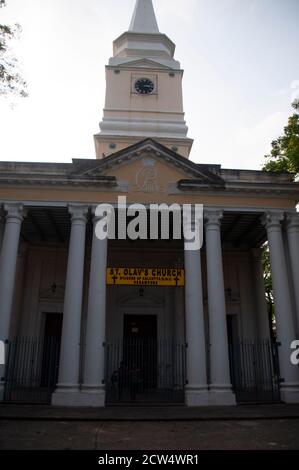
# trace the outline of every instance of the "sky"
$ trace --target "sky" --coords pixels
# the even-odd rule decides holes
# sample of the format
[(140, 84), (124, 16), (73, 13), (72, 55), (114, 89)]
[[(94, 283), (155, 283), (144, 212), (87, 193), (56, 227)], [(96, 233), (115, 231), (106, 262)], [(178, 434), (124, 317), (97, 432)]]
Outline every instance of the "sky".
[[(271, 142), (281, 134), (289, 116), (292, 112), (291, 103), (299, 94), (299, 0), (153, 0), (160, 31), (168, 35), (177, 45), (175, 56), (185, 70), (183, 84), (185, 113), (190, 137), (195, 140), (190, 158), (195, 162), (220, 164), (225, 168), (261, 169), (265, 156), (271, 150)], [(14, 52), (19, 61), (22, 73), (28, 84), (29, 98), (0, 98), (0, 160), (56, 162), (70, 162), (72, 158), (95, 158), (93, 135), (98, 132), (105, 98), (105, 67), (112, 52), (112, 42), (129, 27), (136, 0), (7, 0), (7, 7), (0, 10), (0, 22), (8, 24), (19, 23), (23, 29), (18, 40), (13, 43)]]

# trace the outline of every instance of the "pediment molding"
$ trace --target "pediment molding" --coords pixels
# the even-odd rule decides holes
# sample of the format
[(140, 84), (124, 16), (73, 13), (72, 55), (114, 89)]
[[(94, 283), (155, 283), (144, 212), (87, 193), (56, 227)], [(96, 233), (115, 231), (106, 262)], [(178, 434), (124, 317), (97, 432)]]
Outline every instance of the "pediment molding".
[(132, 67), (142, 68), (157, 69), (166, 70), (173, 70), (173, 68), (162, 63), (154, 60), (141, 58), (142, 59), (133, 60), (129, 60), (125, 62), (119, 64), (119, 68), (125, 68), (129, 66), (130, 70)]
[(92, 165), (88, 164), (77, 165), (76, 169), (78, 176), (88, 178), (97, 178), (101, 176), (109, 174), (109, 171), (126, 164), (130, 164), (137, 160), (153, 159), (161, 162), (180, 171), (184, 180), (189, 179), (191, 180), (196, 179), (197, 182), (209, 187), (223, 187), (225, 183), (219, 176), (181, 156), (159, 143), (152, 139), (147, 139), (106, 157), (99, 161), (95, 161)]

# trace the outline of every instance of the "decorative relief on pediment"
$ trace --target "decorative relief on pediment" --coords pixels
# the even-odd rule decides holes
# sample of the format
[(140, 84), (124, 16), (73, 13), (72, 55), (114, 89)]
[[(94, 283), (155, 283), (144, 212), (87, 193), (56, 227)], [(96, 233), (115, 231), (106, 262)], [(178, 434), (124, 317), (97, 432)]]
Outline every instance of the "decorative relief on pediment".
[(153, 193), (164, 192), (164, 188), (159, 184), (159, 177), (155, 159), (148, 157), (141, 159), (140, 164), (140, 169), (136, 172), (135, 179), (135, 184), (132, 191), (138, 192), (149, 193)]

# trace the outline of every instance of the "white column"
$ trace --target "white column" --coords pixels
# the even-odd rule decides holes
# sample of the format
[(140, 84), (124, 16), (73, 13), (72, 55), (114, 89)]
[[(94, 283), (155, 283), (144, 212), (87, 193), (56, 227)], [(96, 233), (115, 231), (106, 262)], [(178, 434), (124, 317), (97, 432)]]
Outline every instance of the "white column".
[[(19, 242), (21, 226), (24, 214), (22, 204), (17, 204), (9, 203), (4, 206), (5, 211), (7, 212), (0, 259), (0, 340), (5, 341), (9, 339), (9, 332), (11, 320), (13, 297), (16, 273)], [(3, 400), (4, 392), (4, 384), (5, 366), (0, 364), (0, 401)]]
[(88, 406), (101, 407), (105, 406), (105, 346), (106, 324), (106, 279), (107, 257), (107, 239), (102, 240), (98, 239), (95, 232), (95, 228), (99, 218), (95, 217), (94, 222), (90, 274), (87, 322), (86, 333), (85, 366), (84, 364), (84, 382), (82, 388), (81, 406)]
[[(185, 386), (185, 373), (186, 369), (185, 358), (182, 352), (182, 348), (184, 348), (186, 343), (185, 320), (185, 294), (184, 287), (175, 287), (171, 289), (170, 294), (173, 294), (173, 314), (172, 318), (173, 324), (173, 333), (176, 346), (174, 350), (173, 361), (174, 372), (178, 380), (178, 384)], [(179, 267), (183, 269), (183, 265)]]
[(293, 281), (295, 302), (296, 307), (297, 331), (297, 338), (299, 334), (299, 213), (287, 213), (287, 236), (289, 249), (291, 268)]
[(185, 401), (187, 406), (201, 406), (209, 404), (209, 396), (207, 383), (206, 360), (206, 351), (202, 286), (201, 257), (200, 250), (192, 251), (188, 251), (185, 245), (185, 311), (187, 354), (187, 382), (185, 394)]
[(185, 331), (184, 298), (184, 289), (181, 287), (175, 287), (173, 292), (174, 296), (174, 319), (173, 317), (174, 325), (174, 336), (177, 342), (183, 344), (185, 341)]
[(270, 340), (270, 331), (268, 313), (265, 290), (265, 286), (263, 274), (262, 257), (262, 249), (257, 248), (251, 250), (252, 258), (252, 270), (254, 286), (254, 299), (256, 304), (257, 320), (257, 333), (258, 337), (262, 340)]
[(299, 371), (298, 366), (292, 365), (290, 359), (291, 351), (290, 347), (291, 343), (295, 339), (295, 331), (292, 310), (287, 268), (284, 248), (281, 223), (284, 219), (284, 214), (280, 212), (269, 212), (263, 216), (262, 220), (267, 230), (270, 253), (271, 271), (272, 272), (276, 322), (277, 330), (277, 339), (280, 344), (279, 351), (280, 374), (283, 381), (281, 385), (281, 396), (282, 400), (288, 403), (295, 403), (299, 402)]
[(233, 405), (236, 403), (231, 384), (227, 330), (225, 297), (221, 240), (221, 235), (220, 231), (221, 221), (223, 215), (221, 211), (207, 210), (205, 214), (207, 271), (208, 293), (209, 319), (210, 341), (210, 362), (211, 376), (210, 393), (212, 403), (216, 405)]
[(59, 377), (57, 387), (52, 397), (52, 404), (59, 406), (77, 406), (79, 403), (79, 382), (80, 348), (81, 320), (84, 270), (85, 250), (86, 222), (87, 207), (79, 205), (69, 205), (69, 211), (71, 215), (71, 233), (70, 237), (64, 306), (59, 371)]

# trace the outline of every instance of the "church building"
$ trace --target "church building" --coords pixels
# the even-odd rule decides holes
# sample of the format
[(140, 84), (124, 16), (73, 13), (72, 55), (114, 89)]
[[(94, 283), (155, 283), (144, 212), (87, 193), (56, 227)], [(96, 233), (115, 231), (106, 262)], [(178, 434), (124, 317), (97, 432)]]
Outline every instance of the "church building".
[[(293, 181), (292, 175), (252, 170), (225, 169), (218, 165), (205, 163), (201, 156), (192, 155), (192, 143), (185, 120), (182, 89), (183, 71), (175, 56), (175, 44), (164, 34), (160, 32), (151, 0), (137, 0), (129, 28), (113, 42), (113, 54), (106, 67), (106, 99), (99, 133), (94, 136), (96, 159), (74, 159), (69, 163), (48, 163), (0, 162), (0, 340), (6, 343), (5, 365), (0, 365), (0, 400), (8, 402), (50, 403), (55, 406), (101, 407), (113, 404), (181, 403), (190, 406), (234, 405), (245, 402), (274, 402), (299, 403), (299, 367), (291, 363), (291, 342), (299, 338), (299, 217), (295, 207), (299, 201), (299, 184)], [(165, 220), (162, 213), (158, 214), (159, 236), (132, 239), (122, 232), (135, 217), (125, 211), (132, 204), (144, 205), (148, 219), (151, 205), (203, 207), (203, 245), (199, 249), (187, 250), (185, 236), (175, 237), (169, 225), (176, 215), (169, 215), (168, 238), (161, 235)], [(275, 330), (274, 334), (266, 301), (261, 251), (267, 241), (269, 246), (274, 295)], [(100, 204), (108, 204), (115, 209), (118, 220), (115, 239), (97, 237), (96, 227), (101, 218), (97, 210)], [(122, 228), (119, 219), (124, 212), (127, 218)]]

